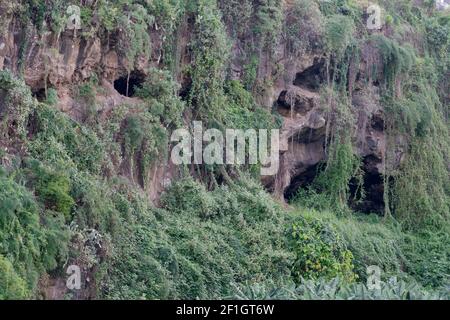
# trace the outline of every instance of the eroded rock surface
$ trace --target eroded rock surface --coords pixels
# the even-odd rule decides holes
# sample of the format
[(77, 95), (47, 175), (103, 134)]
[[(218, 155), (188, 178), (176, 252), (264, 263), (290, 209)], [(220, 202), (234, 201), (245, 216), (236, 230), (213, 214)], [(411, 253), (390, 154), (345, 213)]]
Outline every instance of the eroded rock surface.
[[(95, 103), (100, 118), (105, 119), (114, 108), (124, 104), (138, 104), (139, 100), (132, 97), (134, 84), (139, 84), (145, 77), (149, 66), (159, 65), (161, 57), (161, 42), (157, 35), (157, 30), (152, 30), (153, 53), (149, 60), (139, 56), (131, 73), (126, 70), (127, 60), (116, 46), (121, 35), (113, 34), (107, 40), (94, 36), (86, 40), (67, 30), (58, 36), (52, 33), (39, 34), (36, 30), (21, 30), (13, 19), (6, 18), (7, 31), (0, 36), (0, 69), (6, 68), (16, 72), (22, 65), (25, 82), (31, 87), (37, 98), (49, 87), (56, 89), (59, 100), (57, 107), (75, 119), (83, 119), (83, 110), (76, 97), (73, 86), (98, 75), (101, 89), (97, 94)], [(275, 177), (263, 177), (262, 182), (280, 199), (288, 199), (314, 180), (321, 163), (327, 160), (326, 150), (327, 128), (334, 119), (328, 119), (324, 107), (323, 94), (319, 91), (326, 83), (326, 58), (322, 52), (308, 51), (297, 57), (291, 57), (282, 43), (276, 48), (274, 55), (278, 58), (281, 72), (272, 85), (268, 85), (263, 92), (255, 98), (268, 108), (275, 108), (283, 119), (281, 139), (280, 170)], [(405, 150), (400, 147), (391, 163), (385, 164), (386, 140), (384, 126), (384, 113), (379, 101), (380, 95), (378, 85), (370, 80), (373, 65), (381, 63), (374, 49), (367, 45), (362, 51), (361, 61), (350, 66), (348, 89), (351, 93), (352, 112), (356, 120), (356, 127), (347, 129), (352, 133), (355, 151), (362, 159), (365, 178), (364, 182), (368, 194), (367, 201), (360, 209), (364, 211), (379, 211), (382, 207), (383, 181), (382, 177), (386, 166), (399, 166)], [(232, 48), (231, 78), (242, 78), (245, 67), (241, 54), (243, 49), (237, 41)], [(179, 64), (189, 64), (188, 44), (191, 34), (186, 27), (178, 40)], [(153, 201), (164, 188), (161, 181), (166, 174), (157, 168), (152, 171), (152, 184), (149, 193)], [(262, 52), (257, 76), (263, 78), (267, 75), (276, 73), (267, 53)], [(22, 53), (21, 42), (26, 36), (31, 39), (29, 47)], [(186, 81), (179, 74), (178, 79), (182, 84)], [(401, 145), (402, 137), (397, 137), (397, 145)]]

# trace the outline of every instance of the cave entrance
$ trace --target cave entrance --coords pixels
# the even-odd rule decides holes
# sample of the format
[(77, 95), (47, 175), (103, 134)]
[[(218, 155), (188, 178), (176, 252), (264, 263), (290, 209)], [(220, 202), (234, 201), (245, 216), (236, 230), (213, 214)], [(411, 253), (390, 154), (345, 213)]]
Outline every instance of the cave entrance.
[(321, 84), (325, 82), (326, 78), (326, 70), (325, 65), (326, 61), (322, 58), (323, 59), (315, 59), (314, 64), (310, 67), (301, 72), (296, 74), (296, 77), (294, 81), (294, 85), (302, 88), (313, 91), (319, 91)]
[[(374, 214), (383, 215), (385, 210), (384, 195), (384, 180), (382, 176), (383, 175), (371, 173), (365, 173), (363, 185), (365, 193), (365, 198), (360, 201), (355, 202), (354, 200), (351, 200), (349, 205), (355, 211), (367, 214)], [(357, 183), (353, 180), (350, 184), (351, 199), (353, 199), (358, 196), (358, 192), (359, 188)]]
[(54, 89), (48, 81), (45, 85), (44, 83), (44, 87), (40, 87), (32, 88), (32, 96), (38, 100), (40, 102), (45, 102), (49, 96), (50, 91), (52, 90), (55, 92), (56, 92), (55, 87)]
[[(362, 186), (358, 183), (357, 179), (352, 179), (349, 184), (350, 197), (349, 206), (354, 211), (366, 214), (374, 214), (383, 215), (385, 210), (384, 193), (384, 176), (377, 171), (372, 169), (370, 165), (372, 160), (369, 158), (364, 160), (365, 163), (363, 177)], [(301, 173), (293, 177), (289, 185), (284, 192), (284, 196), (287, 202), (289, 202), (295, 198), (300, 189), (306, 189), (313, 185), (314, 181), (319, 174), (323, 171), (325, 167), (322, 161), (316, 165), (310, 167)], [(363, 188), (365, 195), (364, 199), (360, 199), (361, 186)]]
[(114, 81), (114, 87), (121, 95), (129, 97), (134, 97), (137, 88), (142, 88), (142, 86), (145, 81), (146, 77), (144, 73), (139, 71), (133, 71), (128, 75), (121, 77)]
[(385, 210), (384, 191), (384, 176), (377, 170), (375, 166), (380, 161), (372, 156), (368, 156), (363, 161), (364, 165), (363, 167), (364, 173), (362, 187), (364, 188), (365, 196), (361, 201), (356, 201), (352, 199), (358, 199), (361, 186), (359, 184), (354, 178), (349, 185), (351, 197), (351, 200), (349, 204), (352, 209), (359, 212), (369, 214), (375, 213), (376, 214), (383, 215)]
[(43, 88), (32, 91), (33, 98), (34, 97), (40, 102), (44, 102), (47, 98), (47, 96), (45, 88)]
[(312, 185), (317, 176), (319, 175), (323, 167), (323, 163), (318, 163), (317, 165), (309, 166), (305, 171), (300, 174), (296, 176), (292, 177), (290, 184), (284, 191), (284, 197), (288, 203), (289, 202), (294, 199), (297, 195), (300, 189), (305, 189)]

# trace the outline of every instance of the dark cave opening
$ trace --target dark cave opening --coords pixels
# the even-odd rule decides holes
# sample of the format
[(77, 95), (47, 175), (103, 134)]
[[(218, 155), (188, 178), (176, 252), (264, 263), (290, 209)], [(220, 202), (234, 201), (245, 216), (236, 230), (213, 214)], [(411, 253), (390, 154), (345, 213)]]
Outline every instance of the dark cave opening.
[(374, 173), (366, 173), (364, 177), (363, 185), (365, 196), (362, 200), (358, 201), (354, 199), (358, 199), (358, 193), (359, 188), (358, 183), (354, 180), (351, 181), (350, 186), (351, 200), (349, 204), (352, 209), (359, 212), (369, 214), (375, 213), (376, 214), (383, 215), (385, 207), (384, 200), (384, 181), (382, 175)]
[(280, 93), (280, 95), (274, 105), (275, 107), (277, 112), (284, 117), (290, 117), (294, 114), (294, 110), (289, 103), (287, 96), (288, 92), (289, 91), (285, 90)]
[(40, 88), (42, 89), (33, 90), (32, 93), (33, 97), (34, 97), (40, 102), (42, 102), (46, 100), (47, 98), (47, 96), (45, 88)]
[[(350, 198), (349, 207), (355, 211), (362, 213), (383, 215), (385, 210), (384, 193), (384, 178), (373, 166), (373, 160), (371, 157), (367, 157), (364, 161), (364, 172), (362, 184), (361, 186), (357, 179), (352, 179), (349, 184)], [(321, 173), (324, 168), (323, 163), (319, 163), (308, 168), (292, 178), (290, 184), (284, 191), (284, 197), (288, 203), (296, 197), (300, 189), (306, 189), (311, 186), (312, 186), (317, 176)], [(360, 198), (362, 187), (366, 196), (362, 199)]]
[(290, 185), (286, 188), (284, 192), (284, 196), (287, 202), (289, 202), (294, 199), (297, 195), (300, 189), (305, 189), (312, 185), (315, 179), (321, 171), (323, 167), (322, 163), (309, 167), (299, 175), (292, 177)]
[(275, 105), (279, 114), (285, 117), (291, 117), (294, 115), (300, 115), (304, 116), (305, 115), (314, 108), (314, 100), (298, 95), (294, 92), (289, 91), (285, 90), (280, 93), (279, 99), (278, 97)]
[(319, 90), (321, 85), (326, 80), (325, 59), (315, 59), (314, 64), (310, 67), (301, 72), (296, 74), (296, 77), (294, 81), (294, 85), (308, 90), (315, 91)]
[[(372, 156), (369, 156), (363, 159), (364, 167), (363, 165), (364, 175), (361, 187), (356, 179), (352, 179), (349, 186), (351, 196), (351, 200), (349, 204), (352, 209), (359, 212), (369, 214), (373, 213), (383, 215), (385, 210), (384, 193), (384, 177), (375, 166), (381, 161)], [(360, 190), (362, 186), (365, 193), (365, 197), (358, 201)]]
[(371, 127), (375, 130), (381, 132), (383, 132), (385, 128), (385, 122), (384, 115), (381, 113), (377, 113), (373, 115), (371, 119)]
[(121, 95), (129, 97), (133, 97), (135, 95), (137, 87), (138, 88), (142, 88), (142, 84), (144, 83), (146, 78), (145, 74), (139, 71), (133, 71), (128, 75), (130, 76), (126, 75), (122, 77), (121, 77), (114, 81), (114, 87)]

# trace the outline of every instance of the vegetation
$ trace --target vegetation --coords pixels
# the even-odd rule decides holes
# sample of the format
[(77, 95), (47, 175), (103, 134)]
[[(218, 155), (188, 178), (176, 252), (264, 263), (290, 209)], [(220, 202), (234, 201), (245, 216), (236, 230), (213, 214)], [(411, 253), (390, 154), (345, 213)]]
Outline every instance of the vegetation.
[(363, 284), (355, 284), (349, 285), (338, 278), (328, 281), (322, 280), (317, 282), (311, 281), (305, 281), (299, 286), (292, 285), (280, 288), (261, 285), (256, 285), (237, 289), (237, 291), (232, 297), (233, 299), (248, 300), (448, 300), (448, 294), (439, 292), (428, 292), (418, 285), (394, 281), (387, 283), (381, 283), (381, 290), (370, 290)]
[[(129, 299), (448, 299), (450, 264), (450, 200), (448, 111), (450, 24), (449, 12), (438, 12), (428, 6), (413, 8), (410, 1), (380, 1), (388, 17), (381, 31), (366, 31), (363, 19), (365, 9), (359, 1), (343, 0), (318, 1), (310, 0), (281, 1), (270, 0), (214, 1), (209, 0), (91, 1), (81, 5), (82, 28), (69, 37), (65, 28), (68, 5), (80, 2), (64, 0), (29, 0), (16, 4), (0, 4), (6, 17), (15, 17), (22, 30), (17, 63), (0, 71), (0, 299), (45, 298), (46, 279), (65, 280), (67, 265), (79, 265), (91, 281), (83, 281), (82, 296), (88, 298)], [(308, 54), (323, 57), (325, 78), (318, 89), (320, 110), (327, 119), (325, 146), (326, 157), (309, 187), (300, 188), (289, 204), (281, 204), (263, 188), (253, 166), (189, 166), (167, 169), (162, 178), (159, 171), (171, 146), (167, 140), (172, 131), (199, 119), (211, 128), (260, 129), (281, 128), (281, 117), (262, 105), (262, 100), (270, 100), (284, 67)], [(103, 64), (98, 64), (89, 76), (74, 75), (70, 95), (82, 112), (81, 118), (59, 110), (59, 84), (46, 79), (40, 89), (26, 86), (30, 45), (43, 50), (48, 41), (31, 37), (34, 31), (41, 35), (51, 31), (58, 46), (60, 39), (82, 38), (81, 44), (98, 37), (103, 48), (117, 53), (122, 74), (138, 70), (146, 77), (135, 89), (133, 98), (124, 97), (113, 109), (101, 110), (98, 97), (102, 95)], [(384, 114), (382, 128), (386, 142), (383, 162), (384, 214), (354, 213), (351, 204), (365, 199), (363, 161), (355, 149), (355, 129), (360, 112), (353, 103), (357, 79), (379, 95)], [(368, 265), (382, 268), (381, 290), (371, 290), (366, 286)], [(371, 72), (363, 73), (363, 59), (369, 59)], [(148, 198), (160, 192), (154, 202)], [(63, 298), (72, 298), (68, 290)]]

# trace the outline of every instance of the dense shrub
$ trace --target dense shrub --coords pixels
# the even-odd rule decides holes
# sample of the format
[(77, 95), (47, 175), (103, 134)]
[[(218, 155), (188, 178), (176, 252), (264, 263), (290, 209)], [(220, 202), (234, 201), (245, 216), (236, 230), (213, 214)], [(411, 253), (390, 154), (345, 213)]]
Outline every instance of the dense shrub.
[(213, 215), (216, 210), (216, 203), (212, 196), (208, 193), (203, 185), (195, 181), (191, 178), (186, 178), (173, 184), (162, 198), (162, 202), (164, 206), (169, 212), (187, 214), (198, 214), (202, 219)]
[(161, 118), (162, 123), (170, 127), (179, 127), (182, 123), (182, 117), (185, 105), (178, 96), (179, 85), (172, 79), (172, 77), (169, 72), (156, 69), (151, 69), (145, 82), (142, 87), (137, 89), (136, 96), (147, 100), (149, 104), (149, 110), (152, 114)]
[(405, 271), (416, 279), (425, 286), (430, 287), (442, 287), (446, 286), (448, 288), (450, 284), (448, 276), (450, 273), (450, 253), (446, 244), (449, 242), (449, 232), (444, 230), (439, 232), (427, 231), (423, 231), (417, 234), (406, 234), (402, 243), (402, 250), (405, 256)]
[(28, 143), (28, 147), (31, 155), (37, 159), (57, 165), (64, 166), (75, 166), (81, 170), (88, 170), (94, 173), (99, 173), (102, 164), (105, 157), (102, 143), (94, 132), (86, 126), (80, 124), (71, 119), (66, 115), (50, 106), (43, 104), (39, 104), (33, 116), (34, 137)]
[(323, 28), (324, 18), (321, 13), (318, 6), (314, 1), (308, 0), (295, 0), (292, 8), (287, 12), (285, 20), (284, 31), (286, 39), (286, 45), (290, 53), (296, 56), (303, 54), (307, 51), (317, 49), (322, 45)]
[(293, 273), (296, 281), (300, 281), (302, 278), (315, 279), (323, 277), (332, 278), (339, 276), (343, 277), (347, 281), (351, 282), (355, 280), (355, 276), (353, 272), (353, 255), (346, 247), (339, 234), (330, 226), (325, 224), (316, 218), (306, 217), (300, 217), (292, 224), (292, 228), (289, 231), (290, 245), (293, 249), (296, 255), (296, 259), (293, 266)]
[(445, 291), (439, 291), (427, 290), (420, 286), (414, 283), (408, 283), (401, 281), (392, 280), (388, 282), (382, 282), (380, 290), (370, 290), (363, 284), (349, 284), (338, 278), (327, 280), (322, 279), (314, 281), (312, 280), (304, 281), (298, 286), (293, 285), (281, 287), (277, 287), (273, 285), (259, 284), (243, 287), (237, 287), (230, 297), (234, 299), (247, 300), (449, 300), (449, 293)]
[(35, 107), (36, 105), (31, 95), (31, 91), (29, 87), (25, 85), (24, 81), (16, 78), (8, 71), (0, 70), (0, 119), (1, 137), (4, 139), (10, 138), (12, 139), (16, 136), (23, 138), (26, 132), (26, 126), (29, 115)]
[[(284, 277), (289, 276), (292, 257), (283, 238), (285, 228), (283, 211), (277, 207), (258, 185), (248, 180), (233, 187), (222, 187), (212, 192), (207, 192), (202, 185), (188, 177), (175, 183), (163, 198), (164, 210), (153, 209), (145, 206), (140, 200), (122, 203), (131, 211), (126, 219), (129, 223), (119, 223), (117, 255), (113, 259), (108, 279), (105, 279), (105, 296), (119, 298), (127, 297), (168, 298), (183, 298), (187, 299), (220, 297), (229, 292), (231, 282), (257, 281), (259, 279), (272, 279), (278, 283)], [(260, 195), (265, 195), (261, 198), (254, 195), (255, 190)]]
[(24, 171), (29, 173), (28, 180), (32, 183), (37, 195), (48, 210), (52, 210), (61, 213), (69, 220), (70, 220), (71, 209), (74, 204), (74, 200), (70, 195), (71, 187), (69, 178), (63, 173), (59, 172), (55, 172), (50, 169), (43, 166), (37, 161), (30, 161), (29, 168), (25, 169)]
[(258, 39), (261, 47), (266, 48), (273, 50), (276, 46), (278, 42), (278, 38), (281, 32), (282, 24), (282, 12), (281, 3), (277, 0), (262, 0), (258, 1), (258, 5), (255, 9), (255, 32)]
[(338, 58), (342, 57), (346, 49), (350, 44), (353, 38), (353, 34), (355, 31), (355, 26), (353, 20), (347, 16), (341, 15), (332, 15), (325, 20), (324, 40), (327, 51), (332, 54)]
[(66, 257), (68, 236), (67, 229), (64, 225), (64, 217), (46, 210), (41, 216), (40, 208), (36, 200), (30, 192), (7, 177), (0, 177), (0, 255), (10, 261), (14, 267), (13, 271), (4, 260), (2, 265), (7, 271), (5, 277), (12, 277), (19, 293), (24, 294), (23, 284), (14, 274), (16, 273), (26, 281), (26, 291), (34, 292), (40, 275), (46, 271), (55, 269), (60, 261)]
[(370, 38), (378, 49), (382, 58), (384, 68), (383, 70), (384, 80), (387, 85), (392, 87), (395, 83), (395, 81), (400, 74), (408, 72), (414, 64), (416, 58), (415, 53), (413, 48), (409, 46), (400, 46), (397, 42), (382, 35), (374, 35)]
[(189, 71), (190, 76), (192, 83), (189, 90), (188, 99), (189, 105), (195, 112), (196, 117), (211, 123), (216, 122), (221, 123), (222, 108), (224, 104), (223, 87), (223, 82), (225, 78), (225, 64), (229, 56), (229, 45), (228, 40), (224, 31), (224, 26), (216, 6), (213, 2), (201, 0), (199, 3), (196, 21), (194, 31), (194, 38), (191, 45), (193, 52), (193, 62)]
[[(73, 86), (76, 101), (87, 108), (82, 120), (77, 122), (57, 109), (57, 90), (45, 86), (46, 100), (39, 104), (25, 83), (8, 71), (0, 71), (0, 162), (5, 168), (0, 167), (0, 299), (37, 298), (39, 279), (65, 277), (63, 266), (73, 262), (90, 271), (89, 295), (95, 298), (128, 299), (207, 299), (228, 297), (261, 299), (268, 298), (303, 299), (437, 299), (449, 297), (415, 284), (438, 289), (448, 285), (449, 264), (448, 237), (449, 202), (447, 101), (446, 80), (448, 76), (448, 18), (405, 1), (384, 1), (389, 19), (383, 32), (368, 36), (363, 24), (363, 5), (359, 1), (345, 0), (313, 1), (244, 0), (240, 1), (135, 0), (99, 0), (80, 3), (83, 29), (73, 35), (83, 43), (95, 36), (117, 53), (129, 74), (145, 60), (171, 68), (172, 73), (152, 68), (133, 100), (141, 103), (117, 106), (99, 116), (96, 103), (100, 81), (94, 76)], [(319, 49), (325, 49), (328, 85), (319, 92), (325, 98), (320, 101), (329, 123), (325, 147), (328, 158), (309, 189), (300, 191), (293, 208), (276, 202), (249, 173), (254, 167), (227, 168), (193, 167), (196, 178), (176, 176), (162, 198), (159, 209), (148, 201), (147, 178), (167, 147), (167, 133), (191, 120), (201, 120), (216, 128), (267, 129), (280, 127), (280, 121), (255, 101), (274, 87), (286, 60)], [(349, 82), (353, 67), (361, 62), (359, 55), (368, 42), (384, 64), (373, 83), (380, 91), (385, 109), (386, 157), (385, 187), (386, 217), (364, 216), (349, 211), (350, 181), (362, 182), (361, 161), (355, 154), (351, 130), (356, 125)], [(1, 10), (9, 17), (13, 12), (20, 16), (15, 22), (23, 25), (23, 36), (18, 49), (19, 61), (13, 70), (23, 73), (35, 29), (39, 35), (52, 30), (57, 41), (65, 27), (68, 0), (30, 0), (15, 4), (1, 3)], [(382, 290), (369, 291), (364, 284), (370, 264), (382, 268)], [(398, 137), (408, 142), (399, 168), (390, 168), (398, 155)], [(234, 66), (242, 62), (242, 80), (236, 80)], [(190, 59), (190, 66), (184, 69), (179, 65)], [(175, 79), (183, 79), (183, 91)], [(287, 51), (277, 50), (285, 42)], [(295, 206), (314, 208), (306, 211)]]
[(405, 259), (402, 247), (402, 232), (398, 226), (394, 223), (383, 223), (382, 219), (374, 215), (368, 216), (354, 216), (337, 218), (332, 212), (322, 211), (313, 211), (310, 215), (319, 216), (325, 224), (330, 224), (342, 238), (347, 249), (352, 252), (353, 257), (354, 271), (358, 276), (359, 281), (366, 282), (366, 272), (368, 266), (378, 266), (383, 272), (382, 278), (386, 280), (391, 276), (402, 276), (402, 270)]
[(0, 254), (0, 300), (15, 300), (24, 299), (28, 297), (28, 292), (25, 281), (18, 276), (10, 262), (2, 256)]

